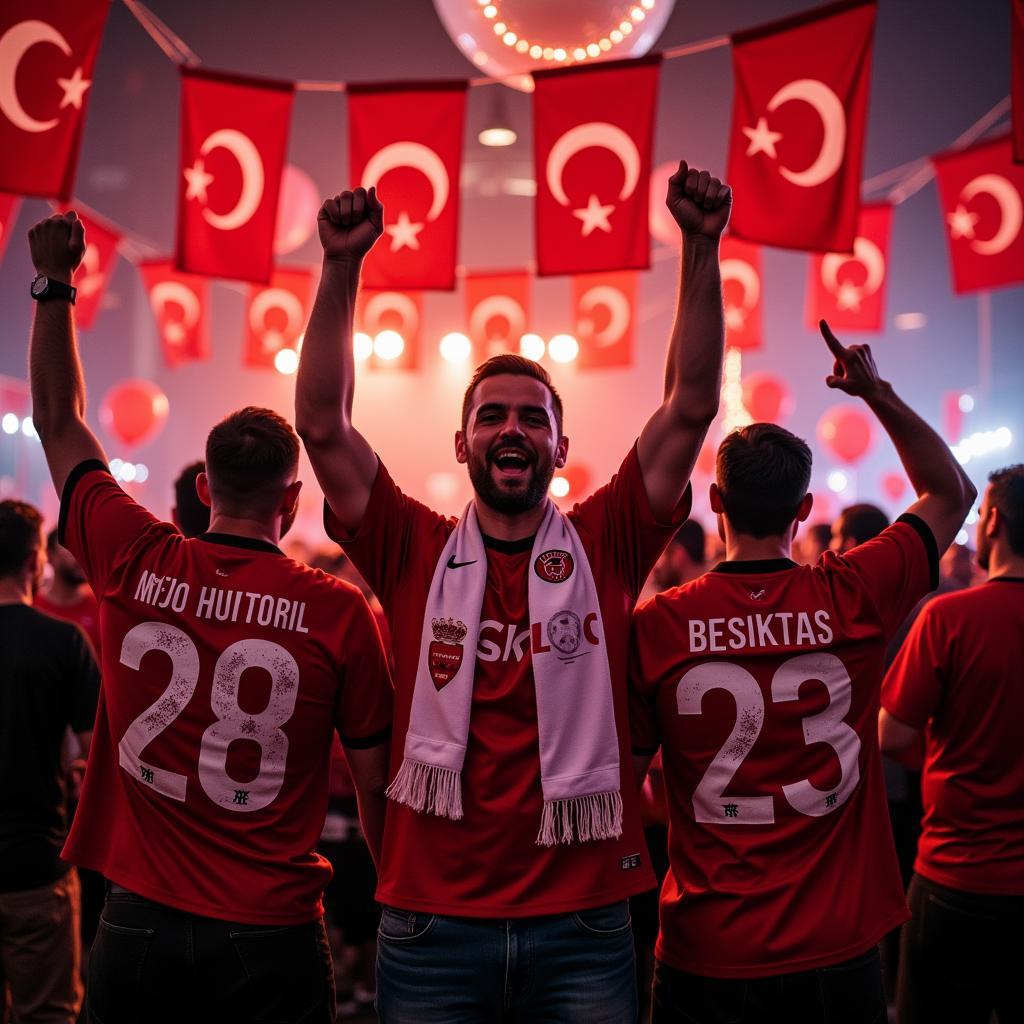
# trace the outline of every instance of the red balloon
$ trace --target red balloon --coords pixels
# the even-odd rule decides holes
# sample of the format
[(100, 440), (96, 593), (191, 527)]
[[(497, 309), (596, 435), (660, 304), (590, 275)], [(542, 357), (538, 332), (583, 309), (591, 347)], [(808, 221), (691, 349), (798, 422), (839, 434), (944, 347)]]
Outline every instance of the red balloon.
[(873, 441), (872, 423), (859, 408), (848, 406), (835, 406), (824, 413), (818, 424), (818, 433), (820, 438), (833, 455), (842, 461), (851, 464), (857, 463), (869, 450)]
[(152, 439), (160, 432), (167, 418), (170, 404), (165, 393), (150, 380), (133, 379), (119, 383), (109, 390), (100, 405), (100, 418), (105, 428), (126, 445), (136, 445)]
[(907, 482), (903, 474), (896, 472), (889, 472), (882, 477), (882, 487), (885, 492), (893, 501), (897, 501), (902, 497), (906, 490)]
[(569, 491), (568, 496), (575, 500), (581, 500), (589, 491), (592, 479), (592, 472), (588, 466), (574, 463), (557, 472), (557, 475), (562, 476), (569, 483)]
[(777, 422), (787, 417), (792, 410), (792, 404), (789, 391), (784, 382), (770, 373), (756, 372), (743, 379), (743, 403), (754, 422)]

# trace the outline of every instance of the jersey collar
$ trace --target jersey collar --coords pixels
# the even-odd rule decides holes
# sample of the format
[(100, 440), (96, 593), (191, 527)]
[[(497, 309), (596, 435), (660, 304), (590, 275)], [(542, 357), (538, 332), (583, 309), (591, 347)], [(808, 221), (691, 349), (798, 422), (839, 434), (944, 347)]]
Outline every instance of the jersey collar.
[(796, 562), (787, 558), (778, 558), (774, 559), (750, 560), (736, 560), (719, 562), (711, 571), (717, 573), (740, 574), (758, 574), (780, 572), (799, 567)]
[(223, 545), (283, 555), (284, 553), (281, 549), (267, 541), (253, 538), (216, 532), (208, 532), (194, 538), (201, 541)]

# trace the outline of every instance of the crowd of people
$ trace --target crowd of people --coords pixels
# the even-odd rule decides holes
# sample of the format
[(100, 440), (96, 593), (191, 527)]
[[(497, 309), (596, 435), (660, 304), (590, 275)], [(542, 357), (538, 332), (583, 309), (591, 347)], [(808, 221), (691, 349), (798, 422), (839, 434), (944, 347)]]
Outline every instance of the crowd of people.
[[(29, 350), (34, 419), (61, 503), (59, 523), (45, 537), (40, 513), (21, 500), (0, 502), (0, 987), (12, 1021), (330, 1021), (374, 1014), (386, 1022), (782, 1022), (878, 1024), (894, 1009), (904, 1024), (1024, 1020), (1014, 969), (1024, 951), (1024, 761), (1017, 736), (1024, 708), (1024, 465), (994, 472), (981, 498), (974, 554), (954, 540), (978, 494), (944, 442), (881, 375), (868, 346), (846, 346), (822, 322), (824, 384), (863, 401), (893, 442), (917, 498), (893, 523), (873, 504), (850, 505), (832, 524), (819, 521), (809, 490), (813, 458), (806, 443), (777, 424), (754, 423), (723, 438), (709, 495), (714, 530), (691, 518), (690, 472), (718, 409), (724, 339), (718, 245), (734, 200), (727, 185), (682, 163), (667, 189), (683, 250), (677, 314), (668, 345), (664, 395), (610, 481), (565, 513), (547, 496), (552, 473), (569, 459), (568, 414), (546, 369), (517, 355), (496, 356), (477, 368), (465, 392), (453, 455), (467, 468), (475, 496), (459, 519), (435, 512), (403, 492), (353, 421), (353, 316), (362, 260), (383, 231), (382, 206), (373, 189), (346, 191), (324, 203), (318, 222), (325, 262), (297, 373), (295, 428), (274, 411), (246, 406), (211, 428), (204, 455), (175, 481), (172, 523), (161, 522), (120, 488), (87, 421), (70, 288), (40, 288)], [(39, 222), (28, 237), (38, 275), (68, 287), (85, 248), (82, 224), (70, 211)], [(284, 540), (297, 512), (300, 442), (323, 490), (326, 539)]]

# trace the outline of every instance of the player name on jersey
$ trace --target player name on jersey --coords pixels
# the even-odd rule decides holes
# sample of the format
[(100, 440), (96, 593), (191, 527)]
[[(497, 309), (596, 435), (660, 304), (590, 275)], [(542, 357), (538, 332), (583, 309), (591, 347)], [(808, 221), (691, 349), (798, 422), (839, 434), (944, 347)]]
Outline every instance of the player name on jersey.
[(142, 570), (133, 597), (144, 604), (161, 609), (169, 609), (178, 614), (190, 614), (199, 619), (252, 623), (262, 626), (300, 633), (309, 633), (308, 628), (303, 623), (307, 603), (270, 594), (205, 586), (201, 587), (194, 604), (189, 606), (194, 593), (189, 583), (176, 577), (158, 575), (148, 570)]
[(828, 611), (820, 609), (812, 613), (781, 611), (765, 614), (752, 614), (741, 617), (698, 619), (688, 619), (690, 647), (692, 653), (733, 651), (751, 648), (830, 645), (834, 636)]

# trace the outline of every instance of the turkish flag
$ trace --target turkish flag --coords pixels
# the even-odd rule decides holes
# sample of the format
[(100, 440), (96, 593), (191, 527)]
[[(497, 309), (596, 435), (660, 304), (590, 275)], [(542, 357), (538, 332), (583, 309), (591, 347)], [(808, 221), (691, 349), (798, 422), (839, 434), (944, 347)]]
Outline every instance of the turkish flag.
[(813, 256), (810, 262), (807, 296), (807, 320), (809, 328), (817, 331), (818, 321), (824, 317), (835, 331), (879, 331), (883, 328), (889, 256), (889, 242), (893, 207), (887, 203), (862, 207), (852, 253), (833, 253)]
[(659, 55), (635, 60), (605, 62), (588, 67), (535, 72), (533, 102), (534, 146), (537, 193), (535, 208), (538, 275), (553, 275), (649, 268), (650, 262), (649, 213), (649, 179), (660, 60)]
[(1014, 160), (1018, 162), (1024, 162), (1024, 0), (1011, 0), (1011, 108)]
[(72, 277), (72, 284), (77, 288), (75, 320), (78, 327), (87, 330), (92, 327), (99, 312), (109, 279), (116, 263), (121, 235), (114, 227), (90, 211), (86, 212), (79, 203), (59, 207), (61, 213), (72, 207), (84, 226), (86, 246), (82, 261)]
[(445, 81), (435, 83), (401, 83), (348, 86), (350, 178), (367, 189), (374, 185), (385, 208), (385, 235), (367, 256), (361, 276), (367, 288), (454, 290), (459, 218), (459, 188), (467, 82)]
[(140, 263), (138, 268), (149, 296), (150, 304), (156, 320), (167, 366), (173, 368), (185, 362), (207, 360), (210, 353), (208, 324), (209, 282), (206, 278), (182, 273), (176, 270), (169, 260)]
[(468, 335), (473, 345), (475, 361), (479, 362), (498, 354), (510, 352), (519, 354), (521, 336), (530, 331), (530, 275), (523, 272), (468, 273), (465, 278), (465, 311)]
[(756, 349), (762, 346), (762, 303), (763, 287), (761, 247), (737, 239), (729, 235), (722, 237), (720, 245), (720, 268), (722, 283), (727, 346), (743, 349)]
[(9, 238), (16, 223), (21, 204), (21, 198), (16, 196), (0, 192), (0, 260), (1, 262)]
[(629, 271), (624, 272), (578, 275), (572, 278), (573, 312), (577, 339), (580, 346), (577, 364), (580, 369), (595, 369), (628, 366), (632, 364), (637, 286), (637, 274)]
[[(355, 314), (356, 330), (373, 340), (374, 350), (365, 363), (371, 369), (413, 370), (417, 368), (423, 314), (422, 295), (416, 292), (406, 292), (360, 288), (357, 298)], [(384, 332), (396, 332), (403, 341), (397, 350), (378, 337)]]
[(285, 160), (294, 88), (293, 83), (243, 77), (183, 67), (181, 101), (181, 168), (177, 233), (176, 267), (181, 271), (268, 284), (273, 268), (273, 245), (281, 177)]
[(876, 3), (865, 0), (838, 3), (732, 36), (734, 91), (728, 180), (737, 198), (729, 230), (738, 237), (781, 247), (826, 252), (851, 252), (856, 231)]
[(273, 273), (269, 286), (250, 286), (245, 316), (246, 326), (243, 363), (250, 368), (274, 369), (276, 353), (285, 348), (296, 349), (299, 337), (303, 334), (312, 304), (314, 281), (312, 272), (305, 269), (278, 269)]
[(68, 199), (72, 192), (93, 69), (111, 0), (5, 0), (0, 9), (0, 189), (23, 195)]
[(1013, 163), (1011, 137), (1006, 135), (960, 151), (934, 157), (941, 208), (946, 227), (955, 290), (959, 294), (1024, 282), (1024, 165)]

